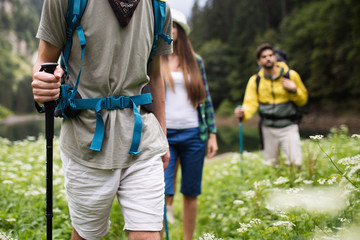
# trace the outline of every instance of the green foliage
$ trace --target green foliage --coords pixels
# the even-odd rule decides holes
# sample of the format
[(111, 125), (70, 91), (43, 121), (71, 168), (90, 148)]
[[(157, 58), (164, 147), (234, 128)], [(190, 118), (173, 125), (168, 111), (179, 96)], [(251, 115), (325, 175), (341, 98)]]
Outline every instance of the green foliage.
[(225, 99), (217, 109), (216, 112), (216, 116), (221, 117), (233, 117), (234, 113), (234, 108), (237, 106), (234, 106), (231, 102), (226, 99)]
[[(190, 37), (196, 50), (200, 49), (209, 42), (219, 39), (227, 48), (226, 70), (222, 80), (211, 76), (216, 73), (208, 72), (208, 76), (214, 86), (210, 86), (210, 92), (218, 98), (218, 86), (226, 82), (225, 89), (229, 91), (221, 96), (236, 104), (241, 103), (248, 79), (257, 71), (255, 55), (255, 50), (258, 45), (265, 42), (269, 42), (286, 50), (289, 56), (291, 67), (299, 72), (309, 90), (310, 104), (330, 101), (335, 108), (340, 101), (353, 102), (360, 93), (359, 68), (360, 40), (360, 14), (360, 2), (355, 0), (332, 0), (302, 1), (294, 0), (290, 1), (260, 0), (209, 0), (201, 10), (195, 3), (191, 20), (192, 30)], [(212, 62), (211, 58), (217, 59), (220, 55), (212, 54), (208, 51), (208, 57), (205, 61)], [(349, 104), (348, 108), (359, 109), (353, 104)], [(218, 49), (214, 47), (208, 49), (218, 53)]]
[(13, 114), (10, 110), (6, 108), (1, 105), (0, 106), (0, 119), (4, 119), (9, 116)]
[[(338, 239), (346, 239), (343, 234), (360, 224), (359, 180), (360, 135), (349, 136), (346, 126), (339, 129), (333, 129), (327, 138), (315, 137), (311, 140), (303, 140), (303, 151), (312, 152), (312, 162), (317, 171), (310, 170), (307, 157), (304, 157), (303, 170), (297, 171), (282, 164), (278, 169), (263, 165), (260, 152), (244, 152), (244, 172), (241, 176), (239, 154), (230, 153), (211, 161), (207, 161), (204, 168), (202, 194), (199, 198), (199, 208), (195, 233), (195, 239), (252, 239), (321, 239), (322, 234)], [(17, 239), (45, 239), (46, 228), (45, 207), (45, 148), (46, 140), (41, 136), (39, 139), (29, 138), (23, 141), (13, 142), (0, 138), (0, 193), (0, 234)], [(53, 229), (54, 239), (70, 239), (71, 226), (65, 193), (58, 141), (55, 137), (54, 146), (54, 208)], [(319, 198), (324, 198), (322, 205), (328, 206), (332, 199), (320, 194), (336, 188), (339, 192), (334, 197), (344, 196), (344, 201), (336, 201), (335, 212), (331, 212), (324, 208), (320, 210), (311, 210), (308, 205), (301, 205), (299, 197), (304, 201), (306, 191), (309, 190)], [(110, 231), (104, 239), (128, 239), (127, 234), (122, 231), (123, 221), (120, 207), (115, 199), (110, 218), (112, 223)], [(174, 240), (182, 239), (182, 225), (181, 220), (182, 199), (178, 191), (175, 196), (174, 213), (177, 221), (169, 226), (170, 238)], [(276, 197), (279, 192), (285, 198), (298, 199), (292, 202), (294, 206), (289, 208), (287, 201), (274, 207), (271, 197)], [(320, 202), (311, 197), (309, 200)], [(180, 176), (177, 180), (180, 185)]]
[(207, 76), (207, 80), (209, 85), (209, 89), (211, 89), (211, 95), (214, 108), (218, 107), (231, 88), (227, 81), (227, 76), (230, 71), (230, 59), (228, 55), (229, 50), (227, 45), (220, 40), (215, 39), (205, 43), (198, 52), (203, 58), (205, 63), (205, 67)]
[[(297, 10), (287, 19), (283, 23), (281, 27), (283, 33), (285, 37), (285, 47), (297, 58), (291, 58), (291, 64), (295, 66), (303, 76), (314, 98), (331, 98), (337, 100), (351, 99), (360, 93), (360, 85), (356, 66), (360, 61), (358, 57), (354, 57), (360, 55), (358, 39), (354, 41), (354, 36), (360, 35), (359, 28), (352, 23), (358, 17), (353, 10), (354, 7), (359, 9), (359, 1), (349, 1), (327, 0), (329, 1), (316, 2), (306, 5), (306, 7)], [(309, 19), (313, 19), (310, 23)]]
[[(19, 113), (29, 113), (34, 111), (32, 93), (30, 85), (31, 68), (31, 59), (36, 49), (38, 41), (34, 38), (39, 22), (39, 13), (36, 9), (41, 7), (43, 1), (38, 0), (26, 1), (15, 0), (13, 1), (6, 1), (9, 7), (6, 12), (4, 7), (0, 9), (0, 85), (2, 86), (0, 90), (0, 104), (13, 111)], [(22, 44), (22, 51), (15, 54), (15, 49), (19, 48)], [(5, 1), (0, 0), (1, 4)], [(26, 42), (26, 48), (23, 47)]]

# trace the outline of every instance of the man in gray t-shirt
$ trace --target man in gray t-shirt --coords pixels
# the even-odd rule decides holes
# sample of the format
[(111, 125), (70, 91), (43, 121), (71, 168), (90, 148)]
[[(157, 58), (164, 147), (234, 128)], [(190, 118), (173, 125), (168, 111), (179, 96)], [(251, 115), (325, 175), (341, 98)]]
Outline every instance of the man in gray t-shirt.
[[(60, 144), (66, 188), (73, 229), (73, 239), (98, 239), (104, 236), (109, 229), (109, 214), (113, 199), (117, 194), (125, 220), (124, 230), (129, 231), (131, 239), (144, 235), (146, 239), (159, 239), (158, 234), (162, 227), (163, 209), (163, 169), (167, 166), (169, 155), (166, 134), (164, 107), (164, 87), (160, 72), (159, 56), (172, 53), (172, 46), (160, 39), (149, 71), (147, 74), (147, 62), (152, 46), (154, 30), (154, 22), (152, 0), (109, 0), (107, 1), (88, 1), (86, 8), (81, 20), (87, 42), (78, 89), (82, 98), (101, 98), (109, 96), (130, 96), (139, 95), (143, 87), (149, 82), (153, 101), (153, 113), (148, 113), (140, 108), (142, 127), (140, 146), (141, 153), (134, 155), (128, 154), (132, 139), (134, 126), (134, 114), (131, 108), (101, 111), (105, 128), (101, 152), (89, 150), (96, 126), (96, 113), (92, 110), (83, 110), (75, 118), (63, 120), (60, 137)], [(34, 66), (32, 86), (35, 102), (42, 103), (54, 100), (59, 97), (60, 78), (63, 72), (59, 67), (53, 75), (38, 71), (43, 62), (57, 62), (66, 41), (66, 25), (65, 18), (68, 0), (45, 0), (37, 36), (40, 40), (38, 58)], [(71, 74), (69, 80), (74, 87), (80, 66), (81, 51), (77, 34), (75, 32), (68, 65)], [(114, 7), (120, 3), (128, 5), (130, 1), (135, 9), (131, 19), (125, 25), (121, 25)], [(167, 7), (163, 33), (171, 36), (172, 23), (169, 8)]]

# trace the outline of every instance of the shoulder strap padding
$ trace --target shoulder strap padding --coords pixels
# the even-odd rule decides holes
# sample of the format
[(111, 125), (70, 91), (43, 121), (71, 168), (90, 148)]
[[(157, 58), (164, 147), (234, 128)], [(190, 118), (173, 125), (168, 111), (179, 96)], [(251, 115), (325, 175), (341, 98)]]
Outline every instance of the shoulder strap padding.
[(153, 56), (156, 51), (157, 47), (157, 42), (159, 38), (160, 37), (169, 44), (172, 42), (172, 39), (167, 35), (163, 33), (163, 30), (166, 13), (166, 2), (162, 0), (152, 0), (153, 5), (154, 19), (154, 36), (152, 48), (150, 54), (147, 65), (148, 72), (149, 70), (151, 61), (152, 61)]
[[(68, 7), (66, 15), (66, 43), (63, 52), (63, 58), (64, 58), (61, 62), (62, 67), (66, 69), (66, 66), (70, 55), (72, 44), (72, 37), (75, 31), (76, 30), (83, 31), (80, 22), (84, 12), (87, 4), (87, 0), (68, 0)], [(85, 38), (83, 38), (79, 36), (80, 38), (80, 45), (85, 45), (86, 43)]]

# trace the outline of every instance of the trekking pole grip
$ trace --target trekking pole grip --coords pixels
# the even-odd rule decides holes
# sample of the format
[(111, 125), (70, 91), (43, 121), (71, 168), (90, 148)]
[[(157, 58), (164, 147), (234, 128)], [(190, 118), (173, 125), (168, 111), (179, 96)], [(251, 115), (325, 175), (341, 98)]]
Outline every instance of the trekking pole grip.
[[(241, 110), (242, 106), (243, 105), (236, 105), (238, 106), (235, 108), (240, 108)], [(242, 116), (240, 119), (239, 117), (239, 121), (242, 122), (243, 118)]]
[[(52, 101), (48, 102), (45, 102), (44, 104), (45, 110), (45, 114), (49, 116), (45, 118), (48, 118), (47, 124), (52, 125), (53, 125), (53, 118), (54, 110), (57, 104), (56, 105), (56, 101)], [(48, 62), (50, 63), (44, 63), (41, 65), (40, 72), (43, 71), (47, 73), (53, 74), (58, 64), (56, 63)], [(46, 138), (53, 138), (54, 133), (53, 128), (54, 127), (47, 127), (45, 128), (49, 130), (46, 133)]]

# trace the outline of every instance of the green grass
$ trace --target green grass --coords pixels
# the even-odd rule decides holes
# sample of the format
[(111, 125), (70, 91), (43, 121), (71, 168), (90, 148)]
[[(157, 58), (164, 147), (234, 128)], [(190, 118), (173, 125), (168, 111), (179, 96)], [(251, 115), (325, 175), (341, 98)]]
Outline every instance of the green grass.
[[(284, 165), (277, 168), (262, 165), (261, 152), (244, 152), (244, 174), (240, 175), (240, 157), (238, 153), (228, 154), (207, 162), (204, 168), (202, 194), (199, 198), (199, 208), (195, 233), (195, 239), (337, 239), (344, 239), (344, 234), (356, 232), (360, 225), (359, 171), (360, 167), (360, 142), (359, 135), (352, 137), (348, 135), (346, 128), (332, 130), (331, 134), (324, 139), (306, 140), (302, 142), (304, 162), (302, 171), (298, 171)], [(12, 142), (0, 138), (0, 239), (46, 239), (45, 198), (45, 138), (36, 139), (30, 138), (24, 141)], [(70, 239), (71, 227), (63, 184), (63, 176), (57, 138), (54, 142), (54, 206), (53, 233), (54, 239)], [(104, 239), (127, 239), (127, 235), (122, 232), (123, 224), (120, 208), (115, 200), (111, 215), (111, 230)], [(175, 196), (174, 213), (177, 221), (169, 226), (171, 240), (182, 239), (182, 225), (181, 221), (182, 201), (181, 194), (177, 192)], [(314, 197), (313, 202), (324, 198), (323, 208), (316, 208), (300, 203), (308, 197), (307, 192), (310, 188)], [(286, 201), (269, 201), (279, 196)], [(334, 188), (338, 191), (332, 195), (325, 195)], [(335, 206), (330, 204), (334, 198), (339, 200)]]

